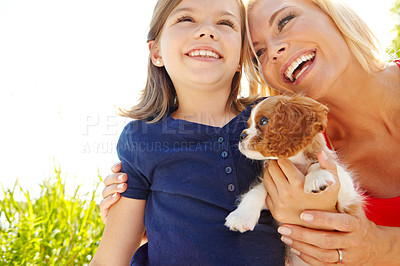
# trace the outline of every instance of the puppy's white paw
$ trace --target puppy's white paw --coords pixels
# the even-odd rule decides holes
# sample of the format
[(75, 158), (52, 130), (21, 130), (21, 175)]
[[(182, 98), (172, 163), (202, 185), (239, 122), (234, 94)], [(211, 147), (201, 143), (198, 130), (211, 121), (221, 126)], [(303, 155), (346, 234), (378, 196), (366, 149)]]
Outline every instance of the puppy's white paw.
[(335, 179), (332, 173), (331, 173), (327, 170), (321, 169), (317, 169), (319, 170), (314, 170), (310, 172), (306, 175), (305, 180), (304, 191), (307, 193), (319, 193), (325, 190), (329, 186), (335, 183)]
[(260, 212), (242, 208), (237, 208), (237, 209), (229, 214), (226, 218), (225, 226), (226, 226), (231, 229), (230, 230), (234, 231), (238, 231), (242, 233), (248, 231), (253, 231), (255, 227), (258, 222), (260, 216)]

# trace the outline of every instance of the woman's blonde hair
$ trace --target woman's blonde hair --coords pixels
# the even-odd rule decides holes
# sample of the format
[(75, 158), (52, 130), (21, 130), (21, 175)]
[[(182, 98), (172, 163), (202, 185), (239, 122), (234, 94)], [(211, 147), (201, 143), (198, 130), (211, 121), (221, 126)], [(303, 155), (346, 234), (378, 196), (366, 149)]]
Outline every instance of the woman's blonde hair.
[[(152, 123), (157, 122), (163, 119), (167, 113), (178, 106), (177, 95), (174, 87), (165, 67), (158, 67), (153, 64), (149, 54), (147, 80), (138, 104), (130, 110), (119, 110), (122, 116), (145, 120)], [(148, 42), (153, 41), (158, 42), (164, 25), (170, 14), (183, 0), (158, 0), (154, 9), (147, 38)], [(244, 98), (238, 98), (241, 88), (241, 79), (242, 75), (241, 71), (235, 74), (232, 81), (231, 90), (227, 103), (227, 108), (236, 112), (242, 111), (244, 107), (253, 101), (254, 97)], [(240, 11), (242, 44), (242, 52), (240, 62), (242, 66), (245, 57), (250, 56), (249, 49), (249, 42), (245, 33), (246, 29), (246, 13), (244, 5), (241, 0), (236, 0), (239, 6)]]
[[(355, 11), (350, 8), (341, 0), (307, 0), (314, 3), (330, 17), (339, 29), (351, 52), (362, 67), (366, 71), (369, 73), (378, 72), (386, 68), (388, 64), (388, 56), (384, 54), (377, 38), (363, 20), (357, 15)], [(253, 67), (246, 67), (253, 79), (263, 82), (260, 75)], [(261, 0), (249, 0), (247, 4), (247, 13), (249, 13), (256, 3)], [(252, 63), (250, 60), (248, 63)]]

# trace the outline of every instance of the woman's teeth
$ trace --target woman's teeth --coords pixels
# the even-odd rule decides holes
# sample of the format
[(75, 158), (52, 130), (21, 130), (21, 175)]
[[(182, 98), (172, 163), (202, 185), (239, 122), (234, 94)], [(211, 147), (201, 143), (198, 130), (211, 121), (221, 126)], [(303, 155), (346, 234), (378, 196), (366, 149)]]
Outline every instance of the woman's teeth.
[(218, 59), (221, 57), (213, 51), (205, 50), (193, 50), (195, 51), (191, 51), (189, 54), (190, 57), (203, 57), (207, 58), (212, 57)]
[(310, 66), (306, 66), (300, 71), (295, 75), (294, 74), (295, 70), (302, 64), (315, 58), (315, 52), (312, 52), (312, 53), (305, 55), (303, 55), (295, 60), (294, 61), (286, 70), (285, 73), (285, 77), (291, 81), (293, 82), (296, 79)]

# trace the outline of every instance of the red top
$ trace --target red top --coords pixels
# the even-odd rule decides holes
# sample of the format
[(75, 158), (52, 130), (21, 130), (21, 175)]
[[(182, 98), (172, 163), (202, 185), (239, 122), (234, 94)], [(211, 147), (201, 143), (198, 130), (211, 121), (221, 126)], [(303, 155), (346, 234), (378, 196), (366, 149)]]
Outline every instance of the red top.
[(368, 219), (374, 222), (375, 224), (380, 225), (400, 227), (400, 196), (392, 198), (374, 198), (369, 196), (365, 196), (366, 201), (366, 205), (364, 209)]

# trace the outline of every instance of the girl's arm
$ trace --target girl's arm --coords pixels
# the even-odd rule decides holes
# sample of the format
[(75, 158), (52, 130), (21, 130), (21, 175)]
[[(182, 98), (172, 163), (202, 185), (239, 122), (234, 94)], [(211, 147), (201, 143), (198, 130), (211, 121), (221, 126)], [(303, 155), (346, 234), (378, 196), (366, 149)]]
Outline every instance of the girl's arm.
[(121, 199), (110, 208), (102, 239), (90, 265), (128, 265), (134, 253), (140, 245), (144, 232), (144, 214), (146, 202), (145, 200), (138, 200), (121, 197)]

